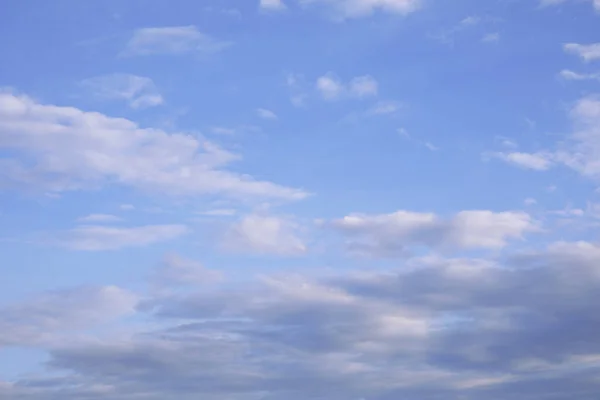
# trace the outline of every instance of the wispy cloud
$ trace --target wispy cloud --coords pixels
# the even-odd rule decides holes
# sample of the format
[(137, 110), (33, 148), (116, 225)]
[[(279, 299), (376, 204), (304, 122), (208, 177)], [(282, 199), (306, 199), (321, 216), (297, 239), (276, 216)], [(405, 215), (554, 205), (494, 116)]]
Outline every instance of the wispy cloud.
[(144, 28), (136, 30), (127, 45), (123, 55), (130, 56), (167, 55), (198, 54), (215, 53), (228, 47), (233, 43), (225, 41), (221, 41), (201, 32), (194, 25), (184, 26), (160, 27)]
[(579, 73), (569, 70), (564, 70), (559, 73), (560, 77), (566, 80), (573, 80), (577, 81), (590, 80), (596, 80), (600, 81), (600, 72), (596, 73)]
[(118, 222), (122, 220), (120, 217), (114, 215), (108, 214), (91, 214), (86, 216), (78, 218), (76, 222), (85, 223), (103, 223)]
[(309, 6), (321, 6), (330, 12), (335, 19), (344, 20), (344, 19), (357, 18), (369, 16), (378, 11), (394, 14), (403, 15), (407, 15), (419, 10), (423, 4), (423, 0), (299, 0), (302, 5)]
[(272, 111), (267, 109), (262, 108), (258, 108), (256, 111), (257, 114), (260, 118), (270, 120), (274, 120), (278, 119), (277, 115)]
[(129, 247), (141, 247), (165, 241), (172, 240), (184, 234), (188, 233), (188, 228), (182, 225), (149, 225), (129, 228), (85, 225), (73, 229), (62, 235), (63, 237), (58, 240), (57, 244), (73, 250), (90, 251), (116, 250)]
[(101, 99), (112, 100), (123, 100), (127, 102), (132, 109), (142, 109), (157, 106), (163, 104), (164, 100), (158, 91), (154, 83), (150, 78), (127, 74), (111, 74), (87, 79), (81, 82), (82, 86), (90, 91), (95, 96)]

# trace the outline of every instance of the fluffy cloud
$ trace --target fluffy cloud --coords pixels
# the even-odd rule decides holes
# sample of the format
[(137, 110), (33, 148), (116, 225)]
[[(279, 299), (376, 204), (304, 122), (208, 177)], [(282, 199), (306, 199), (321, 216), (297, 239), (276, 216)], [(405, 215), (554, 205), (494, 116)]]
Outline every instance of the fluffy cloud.
[(154, 83), (150, 78), (127, 74), (113, 74), (86, 79), (81, 84), (96, 96), (102, 99), (113, 100), (122, 100), (127, 101), (130, 107), (134, 109), (142, 109), (157, 106), (163, 104), (164, 100), (158, 91)]
[(135, 31), (122, 55), (129, 56), (170, 55), (179, 55), (193, 53), (199, 54), (214, 53), (229, 47), (231, 43), (215, 39), (201, 32), (194, 26), (156, 27), (139, 29)]
[(307, 195), (303, 191), (279, 186), (269, 182), (257, 181), (248, 176), (226, 171), (222, 168), (240, 157), (202, 138), (180, 133), (170, 134), (159, 129), (141, 128), (131, 120), (109, 117), (100, 113), (86, 112), (75, 108), (41, 104), (28, 97), (0, 91), (0, 148), (8, 152), (9, 157), (0, 160), (1, 165), (0, 180), (15, 185), (24, 185), (54, 192), (94, 188), (111, 184), (129, 186), (143, 190), (175, 195), (223, 194), (236, 197), (271, 197), (285, 199), (301, 199)]
[(600, 59), (600, 43), (586, 44), (568, 43), (564, 45), (564, 50), (569, 53), (574, 54), (578, 56), (583, 60), (587, 62), (594, 61)]
[(335, 17), (341, 19), (356, 18), (368, 16), (378, 11), (401, 15), (407, 15), (416, 11), (420, 8), (423, 2), (422, 0), (299, 0), (301, 4), (308, 5), (319, 5), (324, 6), (334, 13)]
[(339, 78), (332, 73), (327, 73), (317, 79), (316, 86), (317, 89), (324, 99), (329, 100), (338, 100), (346, 97), (363, 98), (376, 96), (378, 92), (378, 83), (374, 78), (368, 75), (356, 77), (346, 84), (342, 82)]
[(188, 232), (188, 228), (182, 225), (151, 225), (136, 227), (114, 227), (85, 225), (73, 229), (65, 233), (62, 238), (59, 238), (57, 244), (64, 246), (70, 249), (86, 251), (116, 250), (127, 247), (139, 247), (174, 239)]
[[(10, 399), (98, 398), (113, 400), (177, 398), (186, 400), (230, 398), (238, 400), (326, 398), (336, 400), (359, 398), (385, 400), (402, 398), (435, 399), (572, 399), (574, 393), (586, 400), (597, 395), (600, 353), (600, 321), (595, 305), (600, 292), (600, 248), (591, 242), (555, 243), (546, 249), (511, 255), (502, 262), (473, 259), (447, 259), (430, 256), (409, 260), (394, 270), (334, 274), (326, 277), (292, 276), (263, 277), (260, 282), (149, 297), (137, 307), (139, 314), (153, 319), (152, 329), (145, 329), (125, 340), (69, 341), (50, 348), (50, 375), (33, 377), (0, 386)], [(116, 318), (131, 311), (135, 300), (113, 288), (93, 291), (78, 290), (74, 296), (57, 295), (60, 301), (35, 302), (36, 306), (14, 306), (2, 315), (3, 332), (13, 332), (69, 326), (95, 315), (93, 321)]]
[(399, 211), (391, 214), (377, 215), (351, 215), (332, 222), (332, 227), (350, 238), (349, 245), (351, 250), (363, 253), (379, 256), (404, 255), (412, 248), (422, 246), (441, 249), (499, 249), (505, 247), (510, 239), (521, 239), (525, 233), (537, 230), (536, 224), (529, 215), (521, 212), (508, 212), (496, 213), (489, 211), (463, 211), (448, 219), (443, 219), (432, 213), (418, 213), (406, 211)]
[(299, 228), (296, 223), (291, 220), (280, 217), (256, 214), (252, 214), (247, 216), (236, 222), (227, 230), (222, 240), (222, 247), (227, 250), (231, 251), (264, 254), (287, 255), (297, 255), (306, 252), (306, 246), (302, 240), (296, 235)]

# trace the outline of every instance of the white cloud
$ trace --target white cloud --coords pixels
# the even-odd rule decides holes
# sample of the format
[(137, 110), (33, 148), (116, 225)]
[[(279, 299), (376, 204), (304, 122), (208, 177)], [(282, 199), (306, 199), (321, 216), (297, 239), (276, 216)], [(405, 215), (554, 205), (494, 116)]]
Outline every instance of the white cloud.
[(209, 216), (232, 216), (237, 214), (237, 210), (233, 209), (211, 209), (213, 210), (202, 211), (204, 212), (199, 212), (199, 214)]
[(74, 250), (89, 251), (116, 250), (128, 247), (141, 247), (165, 241), (169, 241), (188, 233), (188, 227), (181, 225), (150, 225), (126, 228), (101, 226), (84, 225), (70, 230), (64, 234), (62, 238), (59, 238), (57, 244)]
[(241, 158), (202, 138), (180, 133), (171, 134), (158, 129), (141, 128), (132, 121), (121, 118), (112, 118), (99, 113), (81, 111), (75, 108), (41, 104), (27, 97), (0, 91), (0, 148), (11, 151), (15, 158), (4, 158), (1, 162), (0, 179), (15, 184), (39, 188), (47, 192), (59, 193), (65, 191), (95, 188), (109, 184), (125, 186), (171, 195), (223, 194), (236, 197), (271, 197), (285, 199), (300, 199), (306, 197), (306, 192), (255, 180), (246, 175), (229, 172), (223, 169), (228, 164)]
[(328, 100), (334, 100), (340, 97), (345, 90), (343, 85), (339, 79), (331, 73), (329, 73), (319, 78), (318, 77), (316, 86), (319, 91), (324, 98)]
[(569, 70), (564, 70), (560, 72), (560, 77), (566, 80), (596, 80), (600, 81), (600, 73), (596, 73), (586, 74), (579, 73)]
[(382, 101), (377, 103), (369, 109), (368, 113), (372, 115), (386, 115), (393, 114), (397, 112), (402, 108), (402, 104), (394, 101)]
[(290, 102), (296, 107), (301, 107), (305, 106), (308, 96), (306, 92), (305, 87), (304, 77), (299, 74), (289, 73), (286, 77), (286, 85), (290, 91)]
[(575, 131), (571, 137), (570, 146), (561, 148), (556, 151), (556, 157), (559, 161), (572, 168), (584, 175), (596, 179), (600, 179), (600, 98), (593, 96), (589, 96), (579, 100), (571, 111), (570, 115), (574, 123)]
[(432, 151), (436, 151), (440, 150), (440, 148), (429, 142), (424, 142), (424, 146), (429, 150)]
[(77, 222), (84, 223), (91, 223), (114, 222), (118, 222), (122, 220), (121, 218), (114, 215), (106, 214), (91, 214), (77, 219)]
[(335, 100), (352, 97), (357, 98), (363, 98), (376, 96), (378, 93), (378, 83), (374, 78), (368, 75), (354, 77), (348, 84), (344, 84), (336, 75), (330, 72), (318, 78), (315, 86), (325, 100)]
[(495, 43), (499, 41), (500, 39), (500, 34), (498, 33), (489, 33), (485, 35), (484, 35), (482, 39), (482, 42), (487, 43)]
[(82, 82), (82, 86), (90, 90), (96, 96), (102, 99), (113, 100), (126, 100), (132, 109), (142, 109), (157, 106), (164, 103), (163, 97), (161, 96), (153, 82), (150, 78), (127, 74), (113, 74), (86, 79)]
[(593, 95), (580, 98), (570, 111), (570, 116), (574, 129), (572, 133), (558, 143), (556, 149), (533, 153), (498, 153), (494, 155), (514, 165), (536, 170), (545, 170), (554, 165), (564, 165), (591, 179), (600, 180), (600, 97)]
[(534, 198), (527, 198), (524, 200), (524, 204), (528, 206), (534, 205), (538, 203), (537, 202)]
[(236, 133), (236, 130), (232, 128), (220, 127), (216, 126), (218, 127), (212, 127), (211, 130), (212, 133), (223, 135), (232, 135)]
[(356, 18), (368, 16), (378, 11), (401, 15), (407, 15), (416, 11), (423, 5), (423, 0), (299, 0), (301, 4), (308, 5), (321, 5), (326, 7), (333, 12), (336, 18), (341, 19)]
[(586, 44), (568, 43), (564, 45), (564, 50), (569, 53), (574, 54), (578, 56), (586, 62), (594, 61), (600, 59), (600, 43)]
[(350, 249), (357, 252), (379, 256), (404, 255), (413, 247), (424, 246), (435, 248), (462, 249), (499, 249), (505, 247), (509, 240), (522, 238), (525, 233), (538, 230), (537, 225), (528, 214), (521, 212), (461, 211), (450, 219), (443, 219), (432, 213), (418, 213), (406, 211), (399, 211), (391, 214), (375, 215), (354, 214), (332, 222), (331, 226), (348, 237)]
[(139, 29), (135, 31), (132, 37), (129, 41), (123, 55), (129, 56), (166, 55), (179, 55), (191, 53), (204, 54), (217, 52), (230, 46), (231, 42), (220, 41), (199, 31), (196, 26), (191, 25), (187, 26), (157, 27)]
[(287, 8), (285, 4), (282, 0), (260, 0), (259, 5), (260, 9), (268, 11), (281, 11), (286, 9)]
[(496, 153), (494, 156), (506, 162), (526, 169), (530, 169), (540, 171), (548, 170), (553, 165), (553, 155), (545, 152), (537, 153), (512, 152), (508, 153)]
[(349, 84), (349, 90), (351, 94), (359, 98), (375, 96), (378, 94), (378, 84), (376, 80), (372, 77), (367, 75), (353, 78)]
[(298, 255), (306, 252), (306, 246), (302, 240), (296, 235), (299, 228), (293, 221), (283, 218), (272, 216), (253, 214), (245, 217), (231, 226), (226, 232), (222, 241), (223, 248), (230, 251), (281, 255)]
[(272, 111), (267, 109), (261, 108), (260, 108), (256, 110), (258, 116), (263, 119), (272, 120), (278, 119), (277, 115)]
[(130, 211), (135, 209), (135, 206), (134, 206), (130, 204), (122, 204), (118, 207), (122, 210), (126, 211)]
[[(582, 0), (540, 0), (540, 4), (542, 7), (555, 6), (560, 5), (566, 3), (570, 3), (581, 2)], [(591, 2), (596, 10), (600, 11), (600, 0), (583, 0), (584, 1)]]

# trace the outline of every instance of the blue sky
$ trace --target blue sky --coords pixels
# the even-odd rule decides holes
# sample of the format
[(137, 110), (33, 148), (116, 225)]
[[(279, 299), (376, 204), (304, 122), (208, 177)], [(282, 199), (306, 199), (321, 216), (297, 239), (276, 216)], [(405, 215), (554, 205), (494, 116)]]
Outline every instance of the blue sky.
[(596, 0), (242, 0), (220, 1), (162, 0), (44, 1), (25, 0), (0, 6), (0, 228), (0, 398), (36, 400), (65, 399), (231, 399), (235, 400), (330, 399), (591, 399), (600, 389), (600, 323), (594, 306), (600, 292), (600, 245), (598, 241), (600, 162), (600, 2)]

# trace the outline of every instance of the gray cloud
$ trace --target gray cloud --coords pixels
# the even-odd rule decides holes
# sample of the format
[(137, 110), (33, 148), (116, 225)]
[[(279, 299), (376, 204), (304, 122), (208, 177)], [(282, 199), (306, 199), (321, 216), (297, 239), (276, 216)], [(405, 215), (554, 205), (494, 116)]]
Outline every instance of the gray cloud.
[[(137, 309), (139, 314), (153, 319), (152, 325), (120, 340), (66, 342), (50, 348), (49, 371), (62, 371), (59, 377), (39, 377), (0, 386), (15, 399), (102, 398), (111, 400), (150, 399), (282, 399), (326, 398), (331, 399), (482, 399), (592, 399), (600, 384), (600, 341), (597, 334), (600, 323), (594, 300), (600, 297), (600, 248), (593, 243), (556, 243), (543, 250), (510, 255), (502, 260), (448, 259), (431, 256), (407, 260), (396, 271), (335, 274), (324, 277), (294, 276), (264, 277), (255, 284), (204, 285), (195, 292), (170, 292), (146, 298)], [(93, 314), (99, 306), (85, 301), (80, 308)], [(26, 323), (44, 327), (44, 319), (36, 318)], [(21, 306), (19, 314), (32, 314)], [(48, 309), (61, 306), (49, 303)]]

